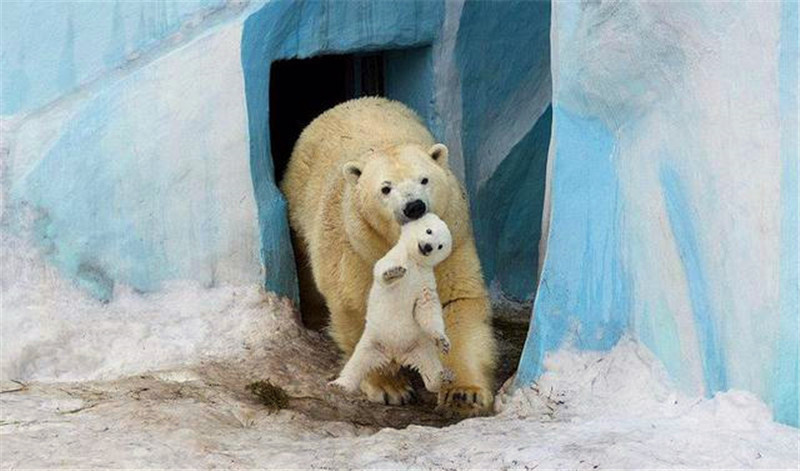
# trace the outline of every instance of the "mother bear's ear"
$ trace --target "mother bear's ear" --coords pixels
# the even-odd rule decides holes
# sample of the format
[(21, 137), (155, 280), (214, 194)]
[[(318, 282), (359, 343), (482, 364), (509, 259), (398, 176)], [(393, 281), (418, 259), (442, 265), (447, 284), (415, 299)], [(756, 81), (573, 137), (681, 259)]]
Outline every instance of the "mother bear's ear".
[(449, 152), (446, 146), (441, 143), (437, 143), (431, 147), (428, 151), (428, 153), (434, 161), (442, 167), (447, 168), (448, 164), (448, 160)]
[(346, 181), (353, 185), (355, 185), (362, 173), (361, 164), (356, 161), (348, 161), (343, 165), (342, 170), (345, 177)]

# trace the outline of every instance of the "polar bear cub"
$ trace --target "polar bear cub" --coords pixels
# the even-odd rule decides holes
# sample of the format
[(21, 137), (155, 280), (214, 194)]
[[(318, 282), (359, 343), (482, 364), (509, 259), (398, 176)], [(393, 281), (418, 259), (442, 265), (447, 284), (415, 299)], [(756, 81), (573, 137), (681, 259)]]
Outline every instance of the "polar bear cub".
[(368, 298), (365, 328), (356, 348), (337, 379), (330, 383), (354, 393), (368, 373), (388, 365), (393, 362), (398, 365), (411, 367), (419, 372), (427, 389), (432, 392), (438, 392), (443, 382), (452, 381), (452, 373), (444, 368), (439, 358), (438, 352), (449, 353), (450, 343), (445, 333), (441, 302), (438, 298), (434, 267), (450, 255), (452, 248), (451, 234), (446, 224), (432, 212), (403, 225), (398, 243), (374, 264), (372, 285)]

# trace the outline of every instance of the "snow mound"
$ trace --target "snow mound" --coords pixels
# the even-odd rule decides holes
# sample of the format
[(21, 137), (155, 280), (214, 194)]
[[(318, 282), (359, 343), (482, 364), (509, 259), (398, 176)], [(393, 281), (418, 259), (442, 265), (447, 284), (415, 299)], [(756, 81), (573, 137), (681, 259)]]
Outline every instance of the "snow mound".
[[(291, 354), (260, 359), (191, 367), (103, 383), (76, 383), (68, 385), (28, 384), (9, 388), (0, 396), (3, 448), (2, 467), (118, 467), (199, 468), (204, 467), (292, 469), (333, 468), (564, 469), (648, 468), (677, 469), (798, 468), (799, 430), (773, 422), (765, 405), (749, 393), (729, 392), (707, 399), (686, 397), (672, 390), (660, 366), (646, 349), (628, 339), (608, 353), (560, 351), (547, 358), (548, 370), (537, 385), (500, 399), (497, 416), (466, 420), (446, 428), (412, 425), (402, 429), (371, 427), (353, 413), (396, 414), (407, 408), (371, 404), (353, 399), (334, 398), (323, 390), (326, 376), (336, 371), (335, 361), (302, 369), (320, 339), (313, 334), (286, 330), (275, 346), (265, 348), (278, 355), (292, 339)], [(290, 408), (273, 414), (243, 393), (243, 384), (261, 374), (288, 386)], [(324, 416), (329, 408), (349, 409), (350, 417)]]
[(536, 460), (550, 461), (549, 457), (564, 454), (571, 448), (580, 449), (584, 463), (574, 464), (579, 468), (590, 462), (602, 467), (631, 468), (703, 468), (726, 469), (744, 468), (795, 469), (800, 465), (800, 432), (794, 428), (775, 423), (769, 408), (752, 393), (734, 390), (716, 394), (713, 398), (689, 397), (675, 390), (662, 365), (646, 347), (629, 338), (624, 338), (609, 352), (581, 352), (562, 350), (548, 355), (545, 362), (546, 371), (535, 385), (508, 396), (501, 396), (495, 405), (500, 417), (540, 422), (545, 429), (538, 439), (549, 443), (540, 447), (550, 452), (536, 455)]
[(0, 231), (0, 252), (3, 262), (0, 284), (2, 291), (2, 313), (0, 327), (2, 331), (0, 379), (24, 381), (78, 381), (116, 378), (150, 370), (175, 366), (208, 359), (230, 358), (243, 355), (246, 350), (267, 342), (281, 324), (275, 319), (294, 315), (289, 305), (272, 296), (267, 296), (259, 285), (205, 287), (196, 282), (172, 282), (156, 293), (139, 293), (123, 285), (116, 286), (113, 301), (104, 304), (88, 296), (72, 283), (63, 279), (56, 270), (43, 261), (38, 251), (6, 231)]

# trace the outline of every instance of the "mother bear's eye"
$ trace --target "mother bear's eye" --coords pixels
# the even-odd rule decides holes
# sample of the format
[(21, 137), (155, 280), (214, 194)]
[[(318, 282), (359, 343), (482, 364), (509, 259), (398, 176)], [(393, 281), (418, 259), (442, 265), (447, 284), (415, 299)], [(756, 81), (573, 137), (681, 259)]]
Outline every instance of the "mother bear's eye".
[(384, 195), (388, 195), (390, 193), (391, 189), (391, 187), (385, 186), (383, 187), (382, 187), (381, 191)]
[(429, 181), (428, 178), (423, 178), (421, 181), (421, 183), (422, 185), (426, 185), (428, 182)]

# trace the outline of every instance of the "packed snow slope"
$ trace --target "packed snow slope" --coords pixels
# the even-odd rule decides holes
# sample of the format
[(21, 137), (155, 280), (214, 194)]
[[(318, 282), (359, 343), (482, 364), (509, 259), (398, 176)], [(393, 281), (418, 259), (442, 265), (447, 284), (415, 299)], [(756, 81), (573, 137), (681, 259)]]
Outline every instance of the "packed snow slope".
[[(337, 372), (335, 360), (310, 369), (303, 361), (319, 354), (319, 336), (297, 328), (279, 303), (266, 303), (272, 310), (273, 334), (268, 345), (253, 348), (248, 356), (233, 361), (211, 362), (145, 374), (110, 382), (4, 384), (0, 437), (3, 443), (0, 465), (4, 467), (253, 468), (287, 469), (380, 468), (465, 469), (798, 469), (798, 429), (772, 422), (770, 410), (749, 392), (726, 392), (709, 399), (685, 396), (672, 388), (656, 358), (642, 346), (626, 339), (607, 354), (565, 351), (547, 356), (544, 375), (534, 387), (522, 389), (499, 405), (500, 413), (494, 417), (471, 419), (445, 428), (411, 425), (403, 429), (379, 428), (381, 418), (399, 414), (399, 408), (339, 397), (325, 388), (326, 379)], [(273, 413), (245, 393), (245, 383), (269, 376), (274, 383), (286, 385), (291, 397), (289, 409)]]

